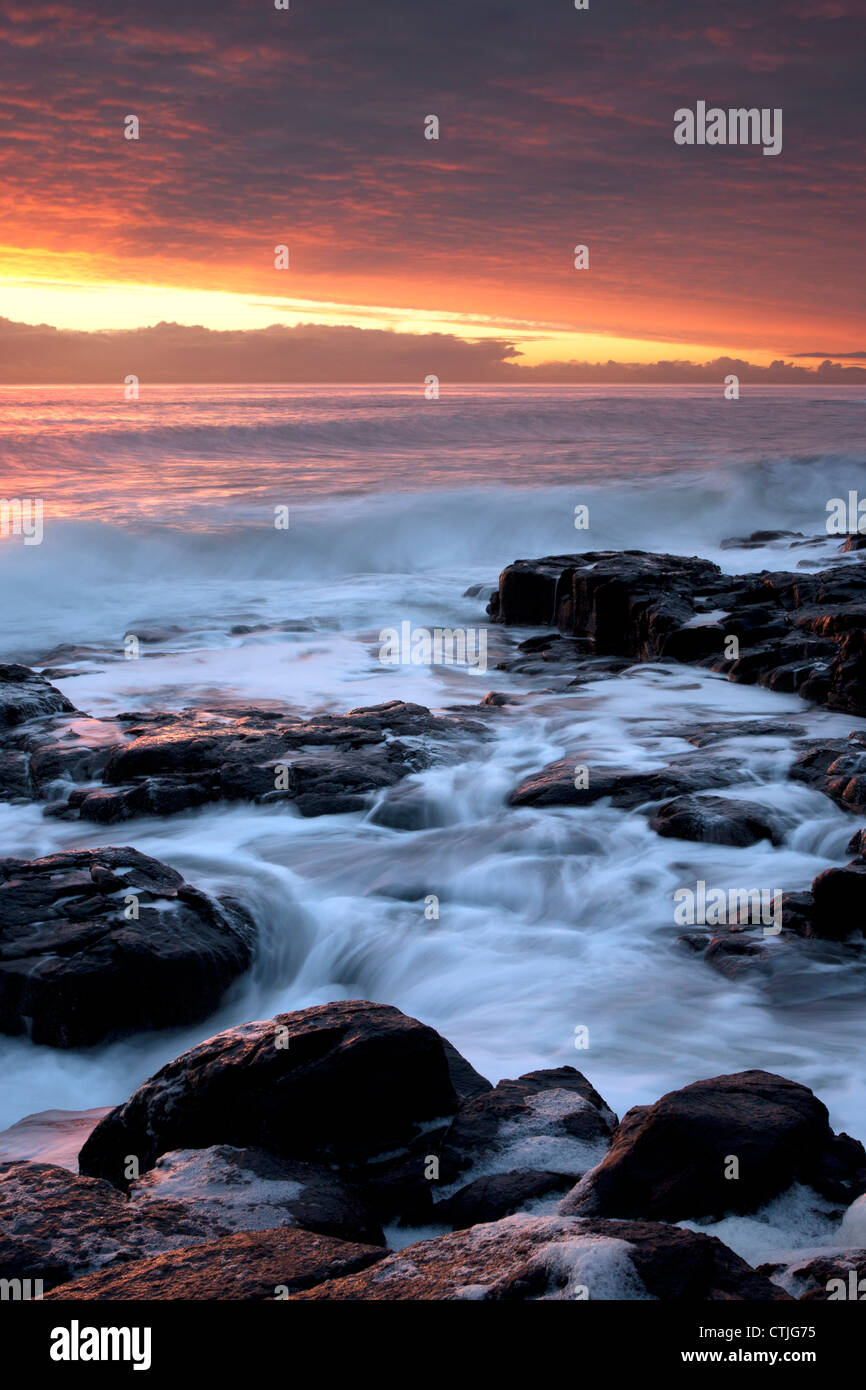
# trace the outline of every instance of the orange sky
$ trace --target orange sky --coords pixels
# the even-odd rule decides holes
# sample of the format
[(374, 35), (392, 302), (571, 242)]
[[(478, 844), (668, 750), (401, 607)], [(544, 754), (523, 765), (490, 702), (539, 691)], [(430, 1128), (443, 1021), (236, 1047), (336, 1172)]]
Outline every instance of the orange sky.
[[(7, 5), (1, 19), (0, 169), (7, 195), (0, 249), (0, 315), (18, 322), (79, 329), (132, 328), (165, 320), (220, 329), (318, 323), (511, 339), (526, 361), (746, 357), (757, 363), (808, 352), (842, 356), (862, 352), (862, 148), (856, 135), (864, 12), (851, 0), (769, 0), (760, 8), (735, 0), (714, 29), (687, 1), (596, 5), (580, 13), (548, 0), (529, 11), (519, 0), (502, 0), (492, 11), (444, 0), (432, 10), (411, 0), (384, 0), (363, 13), (347, 0), (275, 11), (258, 0), (122, 7), (109, 0), (85, 0), (74, 6), (36, 1)], [(682, 148), (673, 142), (673, 112), (699, 99), (785, 110), (783, 153), (767, 160), (758, 148)], [(274, 246), (290, 246), (290, 269), (274, 269)], [(425, 116), (439, 114), (440, 139), (424, 140)], [(127, 114), (140, 117), (140, 140), (123, 139)], [(573, 248), (588, 245), (590, 269), (574, 269)]]

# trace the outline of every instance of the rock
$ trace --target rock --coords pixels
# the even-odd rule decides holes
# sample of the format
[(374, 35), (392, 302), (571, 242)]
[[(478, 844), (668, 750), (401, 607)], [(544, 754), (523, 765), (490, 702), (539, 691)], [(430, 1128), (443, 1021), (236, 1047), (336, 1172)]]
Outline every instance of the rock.
[[(0, 751), (0, 794), (47, 798), (52, 815), (112, 825), (145, 814), (169, 815), (219, 800), (290, 804), (304, 817), (367, 809), (371, 793), (389, 788), (443, 754), (441, 745), (477, 740), (486, 733), (483, 723), (457, 712), (434, 716), (425, 707), (394, 701), (337, 715), (325, 714), (304, 721), (273, 710), (247, 710), (232, 714), (195, 711), (179, 714), (137, 714), (109, 720), (76, 721), (76, 731), (60, 724), (51, 729), (29, 728), (6, 740)], [(435, 750), (422, 746), (422, 741), (436, 740)]]
[(733, 932), (727, 935), (712, 937), (704, 953), (704, 960), (720, 973), (733, 980), (754, 976), (755, 972), (769, 973), (771, 966), (771, 958), (768, 949), (757, 941), (751, 940), (744, 932)]
[[(593, 766), (586, 754), (576, 754), (571, 757), (558, 760), (525, 778), (508, 796), (508, 805), (515, 806), (588, 805), (609, 796), (612, 806), (630, 810), (643, 804), (706, 789), (741, 784), (743, 777), (743, 765), (739, 760), (689, 755), (670, 761), (663, 769), (638, 773), (623, 767)], [(577, 767), (587, 768), (587, 776), (576, 777)]]
[(746, 549), (762, 547), (774, 541), (785, 539), (802, 539), (803, 533), (795, 531), (779, 530), (760, 530), (752, 533), (747, 537), (736, 537), (723, 539), (720, 543), (720, 549), (732, 549), (739, 548)]
[(779, 1273), (783, 1275), (786, 1285), (803, 1301), (862, 1301), (866, 1294), (866, 1249), (852, 1249), (827, 1254), (803, 1260), (795, 1260)]
[(855, 931), (863, 931), (866, 909), (866, 862), (856, 862), (844, 867), (832, 867), (822, 872), (813, 880), (812, 887), (813, 908), (811, 916), (812, 934), (830, 940), (841, 940)]
[(187, 1149), (163, 1154), (152, 1169), (130, 1185), (129, 1209), (146, 1218), (149, 1211), (160, 1211), (166, 1202), (178, 1204), (208, 1237), (257, 1230), (289, 1225), (363, 1244), (385, 1245), (384, 1233), (359, 1192), (327, 1167), (319, 1167), (282, 1158), (261, 1149), (240, 1149), (225, 1144), (203, 1149)]
[(75, 706), (44, 678), (25, 666), (17, 664), (0, 664), (0, 728), (8, 728), (41, 716), (59, 713), (75, 713)]
[(371, 823), (391, 829), (405, 831), (423, 830), (442, 827), (448, 820), (443, 808), (432, 799), (424, 787), (416, 784), (402, 784), (389, 791), (368, 817)]
[(650, 826), (661, 836), (706, 843), (745, 847), (765, 838), (775, 845), (782, 842), (784, 821), (780, 815), (757, 803), (717, 796), (685, 795), (664, 803), (650, 819)]
[(448, 1063), (450, 1078), (459, 1101), (466, 1101), (493, 1090), (492, 1083), (480, 1074), (458, 1051), (448, 1040), (443, 1038), (442, 1044)]
[(383, 1247), (359, 1245), (295, 1228), (279, 1228), (262, 1231), (241, 1233), (150, 1258), (124, 1263), (63, 1285), (46, 1295), (46, 1300), (120, 1300), (134, 1302), (151, 1299), (180, 1301), (273, 1300), (327, 1281), (329, 1286), (383, 1258)]
[(40, 1278), (49, 1287), (98, 1269), (118, 1259), (133, 1259), (207, 1239), (208, 1230), (180, 1204), (169, 1202), (153, 1204), (147, 1212), (136, 1212), (123, 1195), (107, 1182), (74, 1175), (64, 1168), (42, 1163), (14, 1162), (0, 1164), (0, 1273), (6, 1278)]
[(578, 1176), (596, 1163), (606, 1150), (617, 1118), (581, 1073), (570, 1067), (530, 1072), (516, 1079), (504, 1079), (497, 1086), (462, 1103), (441, 1140), (441, 1179), (446, 1183), (477, 1168), (482, 1174), (545, 1170)]
[(136, 1154), (142, 1173), (152, 1168), (160, 1155), (176, 1149), (207, 1148), (218, 1144), (262, 1148), (291, 1159), (339, 1165), (343, 1177), (363, 1176), (367, 1162), (377, 1156), (404, 1149), (430, 1121), (453, 1115), (458, 1102), (443, 1041), (435, 1031), (388, 1006), (345, 1000), (226, 1030), (198, 1045), (160, 1070), (99, 1124), (80, 1152), (81, 1171), (125, 1187), (125, 1155)]
[(496, 1173), (478, 1178), (461, 1188), (446, 1200), (436, 1204), (436, 1217), (451, 1224), (456, 1231), (481, 1223), (495, 1221), (521, 1211), (541, 1198), (566, 1191), (572, 1184), (571, 1176), (561, 1173), (530, 1170)]
[[(518, 561), (504, 569), (487, 610), (495, 623), (555, 627), (563, 636), (590, 641), (593, 653), (645, 661), (668, 659), (703, 663), (735, 680), (793, 693), (848, 713), (866, 715), (866, 575), (859, 566), (846, 563), (810, 574), (785, 572), (730, 576), (703, 559), (633, 551), (605, 551)], [(736, 637), (740, 651), (729, 654), (727, 638)]]
[(360, 1273), (320, 1283), (295, 1297), (307, 1301), (424, 1301), (435, 1300), (502, 1301), (571, 1300), (579, 1298), (628, 1301), (654, 1299), (676, 1302), (750, 1300), (786, 1301), (789, 1295), (756, 1272), (717, 1239), (668, 1226), (649, 1223), (516, 1215), (408, 1246)]
[[(866, 1152), (847, 1136), (833, 1136), (824, 1106), (807, 1087), (765, 1071), (754, 1070), (703, 1080), (667, 1094), (651, 1106), (635, 1107), (625, 1115), (614, 1135), (612, 1146), (602, 1162), (573, 1189), (560, 1208), (563, 1213), (677, 1221), (754, 1210), (799, 1180), (834, 1200), (852, 1200), (866, 1190)], [(739, 1175), (735, 1181), (724, 1176), (732, 1157), (738, 1159)]]
[[(126, 846), (64, 852), (33, 860), (0, 859), (0, 1031), (13, 1035), (27, 1034), (34, 1042), (61, 1047), (85, 1046), (145, 1029), (175, 1026), (204, 1019), (215, 1009), (228, 986), (250, 966), (255, 930), (247, 912), (231, 898), (212, 898), (187, 885), (175, 870)], [(138, 904), (138, 919), (127, 920), (125, 912)]]

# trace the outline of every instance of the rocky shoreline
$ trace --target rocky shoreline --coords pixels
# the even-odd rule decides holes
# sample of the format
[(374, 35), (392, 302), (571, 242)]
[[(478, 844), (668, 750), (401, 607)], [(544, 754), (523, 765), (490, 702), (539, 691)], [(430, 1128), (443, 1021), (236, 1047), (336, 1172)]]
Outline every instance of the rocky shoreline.
[[(825, 1106), (806, 1086), (760, 1069), (702, 1079), (618, 1117), (574, 1067), (538, 1070), (493, 1086), (435, 1030), (384, 1004), (349, 1000), (226, 1029), (176, 1058), (98, 1122), (79, 1152), (80, 1173), (25, 1157), (0, 1164), (0, 1276), (43, 1280), (50, 1299), (113, 1298), (822, 1300), (839, 1296), (836, 1282), (866, 1272), (866, 1153), (858, 1140), (831, 1131)], [(159, 711), (95, 718), (80, 711), (42, 674), (20, 665), (0, 666), (0, 800), (43, 807), (45, 817), (100, 827), (232, 801), (286, 807), (306, 818), (362, 811), (391, 831), (425, 828), (424, 800), (405, 778), (487, 741), (518, 695), (492, 691), (477, 705), (439, 713), (401, 700), (307, 719), (271, 709)], [(598, 552), (515, 562), (504, 570), (487, 612), (496, 625), (549, 629), (520, 643), (506, 670), (556, 672), (560, 689), (618, 677), (636, 663), (679, 663), (766, 687), (857, 718), (866, 715), (866, 572), (853, 544), (847, 561), (823, 570), (728, 576), (707, 560), (634, 552)], [(204, 1021), (256, 959), (256, 922), (241, 900), (201, 892), (170, 866), (125, 845), (0, 861), (0, 1032), (57, 1048), (82, 1047), (149, 1029)], [(609, 764), (581, 747), (523, 777), (506, 795), (514, 810), (589, 806), (601, 801), (642, 815), (657, 836), (707, 846), (781, 845), (792, 826), (786, 812), (734, 794), (750, 777), (723, 741), (784, 734), (795, 750), (787, 775), (856, 818), (866, 812), (866, 732), (816, 739), (799, 718), (685, 727), (680, 734), (693, 748), (651, 771)], [(678, 935), (679, 945), (731, 980), (754, 979), (791, 951), (850, 967), (863, 961), (862, 909), (866, 906), (866, 829), (852, 825), (848, 862), (821, 871), (808, 888), (782, 886), (778, 931), (744, 915)], [(817, 1213), (824, 1234), (814, 1247), (751, 1264), (712, 1233), (713, 1227), (790, 1199)]]
[[(513, 1300), (555, 1299), (778, 1300), (832, 1298), (834, 1280), (866, 1264), (866, 1153), (859, 1142), (830, 1130), (825, 1107), (806, 1087), (767, 1072), (749, 1071), (695, 1083), (627, 1113), (620, 1122), (585, 1077), (571, 1066), (541, 1071), (491, 1086), (435, 1031), (388, 1006), (348, 1000), (226, 1030), (175, 1059), (97, 1123), (80, 1152), (80, 1176), (53, 1164), (19, 1161), (0, 1164), (0, 1266), (7, 1278), (43, 1279), (48, 1300), (162, 1299)], [(790, 1255), (785, 1263), (755, 1269), (710, 1232), (729, 1213), (755, 1213), (793, 1188), (806, 1193), (833, 1229), (821, 1249)]]

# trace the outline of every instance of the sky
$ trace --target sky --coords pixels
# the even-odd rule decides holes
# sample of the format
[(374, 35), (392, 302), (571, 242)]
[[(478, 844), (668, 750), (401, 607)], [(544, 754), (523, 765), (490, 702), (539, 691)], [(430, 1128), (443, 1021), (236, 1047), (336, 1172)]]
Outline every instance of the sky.
[[(41, 380), (97, 380), (115, 372), (118, 340), (131, 359), (171, 345), (176, 379), (217, 379), (233, 371), (303, 373), (304, 352), (327, 365), (330, 342), (338, 380), (425, 367), (481, 380), (521, 373), (561, 378), (564, 364), (702, 364), (730, 358), (800, 376), (827, 359), (861, 380), (866, 364), (863, 257), (866, 6), (859, 0), (590, 0), (586, 10), (567, 0), (295, 0), (285, 10), (266, 0), (11, 0), (0, 5), (0, 172), (5, 194), (0, 244), (0, 381)], [(759, 146), (682, 146), (674, 141), (675, 111), (698, 103), (782, 110), (783, 149), (767, 158)], [(574, 268), (577, 245), (588, 247), (588, 268)], [(275, 267), (275, 247), (288, 247), (288, 268)], [(138, 140), (124, 138), (131, 114), (139, 120)], [(439, 119), (439, 139), (425, 139), (430, 115)]]

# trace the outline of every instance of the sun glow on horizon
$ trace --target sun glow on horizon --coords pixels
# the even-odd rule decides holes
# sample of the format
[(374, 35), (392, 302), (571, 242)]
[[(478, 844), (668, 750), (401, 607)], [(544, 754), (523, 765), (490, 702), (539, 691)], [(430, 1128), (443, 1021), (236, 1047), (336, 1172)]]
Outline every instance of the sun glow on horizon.
[(134, 330), (168, 322), (220, 331), (247, 331), (279, 325), (347, 326), (412, 334), (448, 334), (465, 340), (496, 339), (513, 343), (519, 355), (514, 360), (528, 367), (555, 361), (631, 362), (642, 363), (677, 360), (708, 361), (722, 356), (745, 357), (759, 365), (767, 365), (777, 354), (749, 345), (736, 346), (578, 331), (562, 325), (448, 311), (314, 300), (220, 290), (184, 289), (172, 286), (117, 282), (0, 276), (0, 315), (16, 322), (76, 331)]

